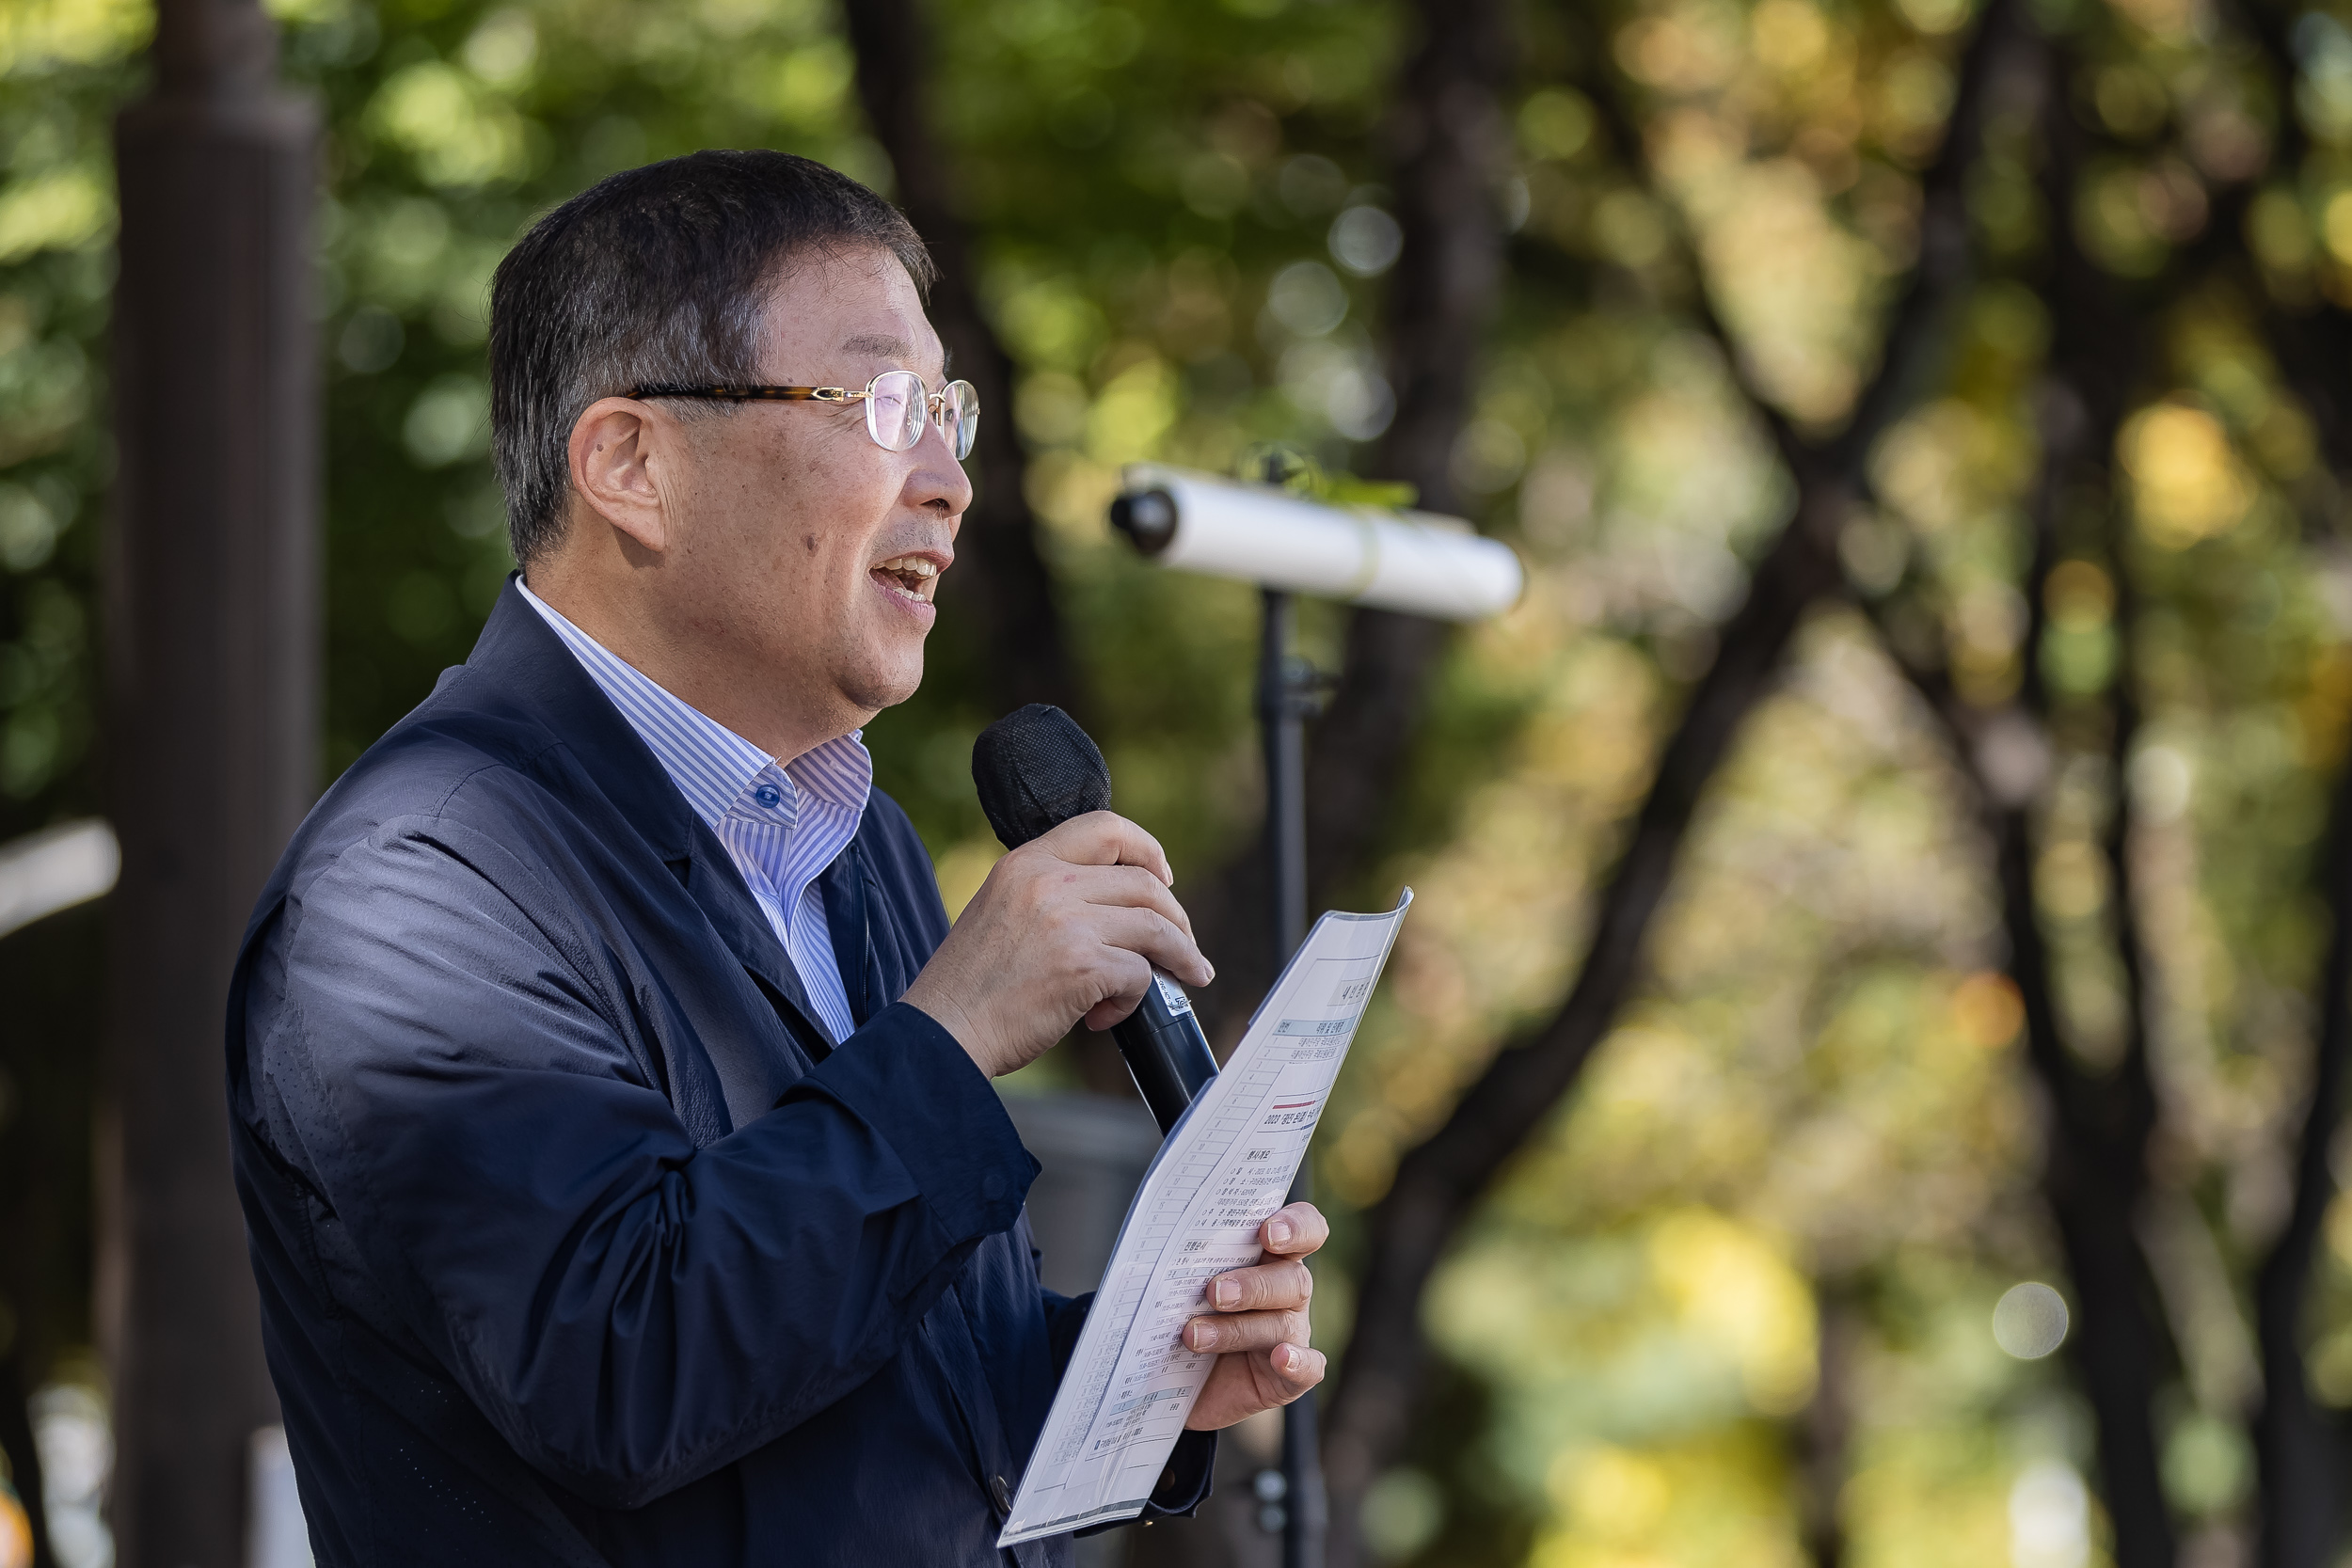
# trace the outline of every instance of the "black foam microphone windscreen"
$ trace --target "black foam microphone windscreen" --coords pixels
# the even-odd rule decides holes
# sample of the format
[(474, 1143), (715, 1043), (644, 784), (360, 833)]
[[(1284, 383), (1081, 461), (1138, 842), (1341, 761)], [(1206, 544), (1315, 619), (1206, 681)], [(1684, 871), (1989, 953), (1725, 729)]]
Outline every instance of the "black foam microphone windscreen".
[[(979, 800), (990, 824), (1008, 849), (1016, 849), (1073, 817), (1110, 807), (1111, 786), (1107, 765), (1092, 738), (1063, 709), (1033, 703), (988, 726), (975, 741), (972, 768)], [(1215, 1060), (1183, 988), (1157, 969), (1136, 1010), (1110, 1030), (1144, 1100), (1165, 1134), (1216, 1071)]]
[(1009, 849), (1018, 847), (1074, 816), (1109, 808), (1112, 787), (1106, 763), (1092, 738), (1065, 711), (1046, 704), (1031, 704), (988, 726), (975, 742), (972, 768), (980, 805), (996, 835)]

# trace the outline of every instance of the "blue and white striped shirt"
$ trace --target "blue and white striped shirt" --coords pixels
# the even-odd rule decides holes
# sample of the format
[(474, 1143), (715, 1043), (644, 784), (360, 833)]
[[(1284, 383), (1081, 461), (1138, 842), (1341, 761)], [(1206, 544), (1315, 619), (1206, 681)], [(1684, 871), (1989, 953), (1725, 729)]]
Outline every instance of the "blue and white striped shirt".
[(520, 591), (654, 753), (689, 803), (723, 845), (788, 954), (809, 999), (836, 1045), (855, 1028), (816, 879), (854, 837), (871, 792), (872, 762), (856, 732), (826, 742), (785, 765), (668, 691), (607, 649), (519, 582)]

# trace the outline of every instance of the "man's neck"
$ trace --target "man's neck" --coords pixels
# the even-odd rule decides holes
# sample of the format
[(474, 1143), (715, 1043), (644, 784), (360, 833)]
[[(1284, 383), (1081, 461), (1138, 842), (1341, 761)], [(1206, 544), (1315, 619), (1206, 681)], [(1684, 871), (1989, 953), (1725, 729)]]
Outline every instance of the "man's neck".
[(607, 650), (683, 702), (785, 764), (859, 727), (871, 715), (809, 712), (815, 705), (793, 704), (783, 688), (743, 679), (706, 645), (675, 632), (636, 596), (599, 593), (558, 568), (543, 565), (528, 568), (523, 581), (531, 593)]

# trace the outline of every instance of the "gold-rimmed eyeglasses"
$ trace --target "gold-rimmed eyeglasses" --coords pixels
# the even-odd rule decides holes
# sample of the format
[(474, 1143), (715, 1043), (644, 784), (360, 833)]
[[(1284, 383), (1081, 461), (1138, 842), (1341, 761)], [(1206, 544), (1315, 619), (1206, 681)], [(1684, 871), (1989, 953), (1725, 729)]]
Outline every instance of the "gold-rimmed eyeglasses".
[(636, 388), (628, 395), (634, 399), (669, 398), (726, 402), (810, 401), (837, 404), (864, 403), (868, 434), (878, 446), (893, 452), (910, 451), (919, 442), (929, 423), (936, 419), (957, 460), (968, 457), (976, 438), (978, 417), (977, 392), (969, 381), (954, 380), (932, 393), (914, 372), (891, 371), (876, 375), (862, 391), (840, 387), (654, 385)]

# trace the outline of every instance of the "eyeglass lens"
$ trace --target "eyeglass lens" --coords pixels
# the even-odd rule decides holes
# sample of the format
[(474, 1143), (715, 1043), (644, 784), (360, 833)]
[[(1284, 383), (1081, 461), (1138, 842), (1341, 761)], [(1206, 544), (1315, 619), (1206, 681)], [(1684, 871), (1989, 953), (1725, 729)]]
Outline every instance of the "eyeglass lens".
[[(869, 433), (876, 443), (890, 451), (906, 451), (918, 444), (927, 427), (930, 399), (920, 378), (912, 372), (886, 372), (873, 380), (865, 405)], [(978, 410), (977, 391), (968, 381), (950, 382), (940, 394), (939, 416), (944, 436), (959, 461), (968, 456), (976, 438)]]
[(942, 393), (942, 421), (950, 445), (960, 461), (968, 456), (975, 443), (979, 415), (977, 390), (969, 381), (956, 380), (946, 385)]
[(873, 379), (866, 404), (869, 433), (878, 445), (890, 451), (907, 451), (919, 441), (926, 427), (925, 393), (920, 378), (908, 372), (888, 372)]

